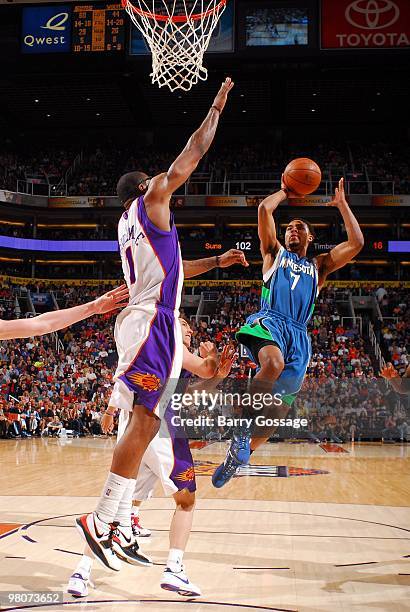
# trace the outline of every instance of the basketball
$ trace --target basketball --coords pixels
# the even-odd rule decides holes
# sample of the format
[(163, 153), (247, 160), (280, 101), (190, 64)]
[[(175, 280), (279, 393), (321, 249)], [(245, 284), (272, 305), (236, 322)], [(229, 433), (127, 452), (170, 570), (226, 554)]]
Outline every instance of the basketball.
[(293, 160), (286, 166), (283, 177), (284, 182), (287, 188), (296, 194), (305, 195), (311, 194), (319, 187), (321, 180), (321, 170), (317, 163), (308, 158), (298, 158)]

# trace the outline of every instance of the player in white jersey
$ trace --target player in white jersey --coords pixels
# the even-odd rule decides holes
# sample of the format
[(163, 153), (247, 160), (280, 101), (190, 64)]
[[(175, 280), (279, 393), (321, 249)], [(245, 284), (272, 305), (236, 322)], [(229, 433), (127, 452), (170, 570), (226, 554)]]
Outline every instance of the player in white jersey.
[[(166, 566), (161, 579), (161, 588), (172, 591), (187, 597), (196, 597), (202, 594), (200, 588), (191, 582), (184, 571), (183, 558), (191, 530), (194, 510), (196, 485), (194, 464), (188, 440), (183, 427), (179, 427), (174, 421), (174, 417), (178, 415), (170, 401), (161, 422), (161, 430), (151, 442), (143, 456), (137, 478), (133, 499), (134, 510), (138, 510), (141, 503), (152, 496), (155, 484), (160, 480), (165, 496), (173, 496), (176, 506), (170, 528), (169, 538), (170, 546)], [(235, 356), (234, 348), (226, 345), (219, 356), (215, 346), (212, 342), (201, 343), (199, 356), (189, 352), (192, 330), (185, 319), (180, 319), (183, 344), (183, 368), (174, 399), (184, 396), (188, 398), (196, 390), (200, 393), (204, 391), (208, 393), (216, 387), (230, 372)], [(90, 551), (87, 546), (68, 582), (67, 592), (76, 597), (87, 597), (93, 561)], [(121, 410), (118, 431), (118, 439), (123, 435), (129, 417), (129, 412)], [(111, 430), (113, 422), (107, 417), (103, 417), (102, 426), (104, 432)], [(150, 560), (138, 549), (139, 565), (148, 565)], [(192, 374), (209, 380), (190, 385)], [(134, 529), (139, 515), (132, 514), (132, 529), (139, 535), (140, 527)], [(110, 406), (115, 406), (115, 391), (110, 400)], [(209, 379), (210, 374), (215, 371), (215, 364), (217, 368), (213, 378)], [(123, 555), (123, 551), (117, 548), (117, 554)], [(114, 536), (114, 548), (118, 546)], [(129, 556), (123, 559), (131, 563)]]
[(128, 406), (131, 413), (127, 428), (115, 448), (110, 472), (95, 512), (77, 519), (77, 527), (96, 557), (105, 566), (118, 571), (121, 564), (112, 547), (114, 531), (128, 559), (138, 554), (137, 546), (132, 537), (130, 518), (133, 492), (141, 459), (148, 445), (159, 430), (161, 411), (166, 407), (165, 392), (168, 381), (178, 381), (182, 363), (182, 339), (178, 318), (183, 275), (192, 276), (202, 273), (215, 265), (196, 262), (183, 267), (177, 233), (170, 209), (171, 194), (186, 181), (210, 147), (229, 93), (234, 84), (228, 77), (223, 83), (202, 125), (191, 137), (184, 149), (167, 171), (152, 178), (140, 172), (130, 172), (119, 179), (116, 192), (126, 209), (118, 226), (121, 257), (124, 273), (130, 292), (130, 305), (116, 318), (115, 335), (119, 359), (115, 377), (120, 406)]

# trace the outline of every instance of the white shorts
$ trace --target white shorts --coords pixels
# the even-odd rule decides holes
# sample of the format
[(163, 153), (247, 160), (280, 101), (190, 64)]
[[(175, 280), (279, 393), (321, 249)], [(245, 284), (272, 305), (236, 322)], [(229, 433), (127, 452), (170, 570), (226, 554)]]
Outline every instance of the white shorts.
[(161, 408), (164, 404), (163, 394), (169, 382), (170, 387), (174, 388), (179, 378), (182, 366), (183, 348), (181, 327), (178, 318), (178, 312), (155, 304), (128, 306), (119, 314), (116, 321), (114, 334), (119, 358), (118, 365), (114, 378), (116, 382), (109, 404), (123, 410), (131, 411), (134, 403), (140, 403), (157, 415), (161, 417)]
[[(168, 418), (161, 420), (161, 427), (159, 432), (151, 442), (143, 455), (136, 482), (133, 499), (144, 501), (152, 496), (156, 483), (160, 481), (165, 495), (170, 496), (179, 491), (186, 489), (193, 493), (196, 489), (194, 466), (188, 440), (182, 437), (175, 437), (172, 427), (167, 425)], [(121, 411), (119, 419), (118, 436), (118, 441), (125, 431), (129, 417), (129, 412)]]

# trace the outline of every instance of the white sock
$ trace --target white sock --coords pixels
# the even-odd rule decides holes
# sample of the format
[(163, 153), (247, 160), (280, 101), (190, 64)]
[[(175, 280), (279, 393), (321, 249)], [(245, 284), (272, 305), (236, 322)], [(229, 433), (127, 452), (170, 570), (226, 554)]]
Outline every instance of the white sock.
[(85, 579), (89, 579), (92, 567), (93, 562), (93, 558), (90, 557), (84, 554), (83, 554), (74, 572), (79, 574)]
[(178, 572), (182, 570), (182, 563), (184, 552), (183, 550), (171, 548), (169, 552), (167, 563), (167, 567), (173, 572)]
[(130, 479), (125, 478), (111, 472), (110, 471), (96, 510), (96, 512), (100, 520), (109, 523), (113, 522), (117, 513), (119, 505), (130, 481)]
[(114, 520), (117, 522), (123, 527), (131, 529), (132, 498), (134, 493), (136, 480), (134, 479), (129, 479), (128, 484), (119, 503), (118, 509)]

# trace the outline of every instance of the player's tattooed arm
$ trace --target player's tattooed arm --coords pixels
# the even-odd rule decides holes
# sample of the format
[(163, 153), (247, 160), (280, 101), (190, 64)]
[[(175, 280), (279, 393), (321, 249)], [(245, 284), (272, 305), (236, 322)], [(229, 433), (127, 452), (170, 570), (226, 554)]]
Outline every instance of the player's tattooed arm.
[(183, 346), (183, 368), (197, 376), (204, 379), (209, 379), (214, 377), (219, 364), (219, 360), (216, 348), (214, 344), (210, 342), (206, 342), (200, 344), (200, 355), (195, 355), (190, 352), (187, 347)]
[(388, 380), (391, 385), (396, 392), (400, 394), (410, 394), (410, 366), (408, 366), (405, 373), (403, 377), (400, 377), (399, 373), (395, 369), (392, 364), (393, 363), (388, 363), (380, 372), (381, 376), (387, 380)]
[(144, 199), (149, 217), (160, 229), (169, 229), (169, 217), (168, 208), (170, 197), (175, 190), (184, 184), (197, 167), (199, 162), (206, 153), (211, 145), (214, 138), (221, 114), (227, 101), (228, 95), (235, 84), (228, 77), (222, 84), (205, 119), (199, 128), (194, 132), (183, 150), (172, 164), (167, 172), (156, 176), (150, 181), (149, 187)]
[(24, 338), (43, 335), (62, 329), (84, 319), (96, 314), (102, 314), (125, 307), (128, 303), (129, 299), (129, 293), (126, 284), (108, 292), (95, 300), (79, 306), (45, 313), (30, 319), (26, 319), (7, 321), (0, 321), (0, 340), (7, 339)]
[(329, 274), (343, 267), (353, 259), (362, 249), (364, 245), (364, 237), (358, 222), (346, 201), (344, 187), (344, 178), (339, 180), (339, 186), (335, 191), (335, 198), (327, 205), (337, 207), (341, 213), (347, 234), (347, 241), (341, 243), (332, 249), (329, 253), (317, 256), (317, 261), (319, 277), (319, 287), (321, 287)]
[(213, 269), (218, 267), (222, 268), (229, 267), (233, 265), (241, 265), (245, 267), (249, 266), (244, 253), (242, 251), (235, 249), (231, 249), (219, 256), (215, 256), (196, 260), (183, 260), (184, 277), (187, 279), (203, 274)]

